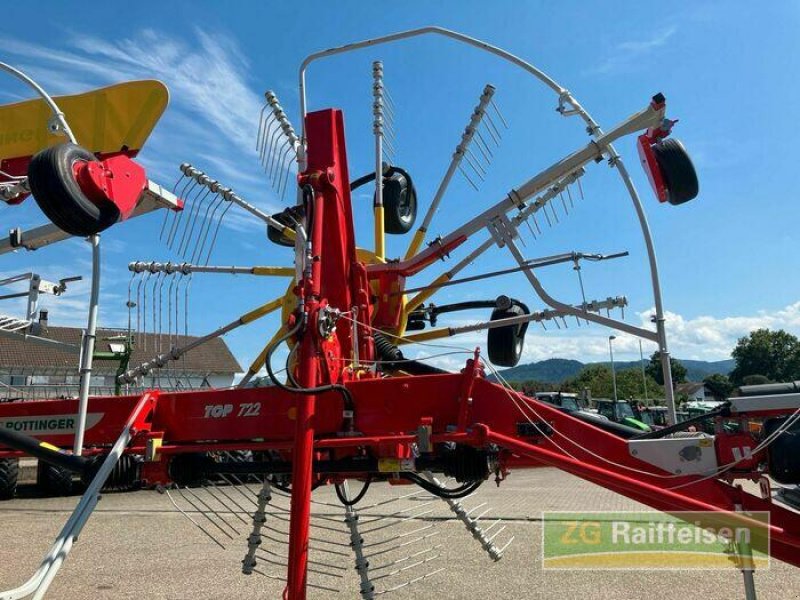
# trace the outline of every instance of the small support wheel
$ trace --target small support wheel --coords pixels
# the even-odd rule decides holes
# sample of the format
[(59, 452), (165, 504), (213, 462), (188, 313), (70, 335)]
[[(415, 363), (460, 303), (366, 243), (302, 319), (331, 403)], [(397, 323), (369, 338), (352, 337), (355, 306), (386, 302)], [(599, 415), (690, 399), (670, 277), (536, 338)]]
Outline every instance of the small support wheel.
[(37, 487), (42, 494), (47, 497), (58, 496), (69, 496), (73, 491), (73, 487), (72, 472), (68, 470), (58, 466), (50, 464), (40, 459), (37, 466)]
[(33, 157), (28, 168), (28, 181), (35, 200), (44, 214), (59, 228), (72, 235), (84, 237), (93, 235), (106, 229), (118, 221), (120, 214), (118, 207), (112, 201), (93, 202), (85, 195), (77, 181), (73, 169), (76, 162), (97, 161), (96, 157), (86, 149), (71, 143), (64, 143), (44, 149)]
[[(487, 339), (488, 359), (497, 366), (512, 367), (518, 364), (524, 348), (524, 339), (528, 326), (528, 322), (488, 329)], [(525, 305), (515, 300), (511, 300), (508, 307), (507, 297), (499, 297), (498, 302), (499, 307), (494, 309), (491, 315), (491, 321), (526, 315), (530, 312)]]
[(699, 192), (699, 183), (695, 168), (688, 154), (683, 145), (679, 140), (672, 138), (667, 138), (653, 146), (653, 152), (666, 186), (668, 195), (667, 200), (674, 205), (679, 205), (695, 198)]
[(17, 486), (19, 473), (19, 460), (15, 458), (8, 458), (4, 459), (0, 459), (0, 500), (5, 500), (12, 499), (15, 494)]
[(417, 195), (410, 175), (405, 171), (397, 167), (392, 167), (389, 176), (384, 177), (383, 187), (384, 225), (387, 234), (405, 234), (413, 227), (417, 214)]

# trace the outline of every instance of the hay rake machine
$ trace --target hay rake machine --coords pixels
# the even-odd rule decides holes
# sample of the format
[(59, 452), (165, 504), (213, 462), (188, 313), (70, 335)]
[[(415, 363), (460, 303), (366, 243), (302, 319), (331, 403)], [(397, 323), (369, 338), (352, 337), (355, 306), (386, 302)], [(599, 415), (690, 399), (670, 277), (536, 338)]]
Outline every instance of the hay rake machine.
[[(446, 29), (428, 27), (326, 50), (309, 56), (301, 65), (299, 134), (273, 92), (266, 93), (255, 148), (279, 198), (296, 191), (296, 204), (271, 216), (192, 164), (181, 165), (183, 210), (166, 214), (159, 233), (178, 261), (132, 261), (129, 307), (136, 308), (138, 326), (160, 334), (152, 359), (119, 376), (124, 384), (166, 368), (194, 346), (280, 309), (280, 328), (254, 361), (238, 389), (147, 393), (140, 397), (90, 398), (87, 411), (97, 419), (86, 435), (90, 450), (79, 456), (56, 449), (73, 441), (71, 431), (32, 437), (18, 427), (0, 430), (0, 442), (16, 454), (25, 453), (78, 472), (91, 483), (36, 575), (0, 599), (41, 598), (95, 505), (105, 481), (122, 455), (141, 456), (142, 479), (163, 486), (173, 505), (219, 545), (242, 543), (244, 572), (285, 582), (285, 599), (303, 600), (310, 591), (338, 592), (343, 568), (357, 568), (360, 597), (371, 598), (440, 574), (434, 528), (419, 519), (429, 510), (442, 510), (462, 522), (491, 559), (499, 560), (510, 544), (499, 521), (485, 526), (487, 508), (468, 499), (490, 477), (500, 486), (514, 468), (551, 465), (662, 511), (703, 511), (753, 526), (752, 511), (768, 511), (772, 557), (800, 566), (800, 515), (778, 488), (800, 483), (795, 426), (800, 414), (799, 393), (736, 397), (708, 418), (717, 422), (715, 437), (687, 433), (693, 422), (676, 423), (657, 264), (644, 210), (614, 141), (636, 134), (641, 161), (659, 201), (680, 205), (698, 194), (696, 174), (682, 145), (670, 136), (674, 122), (666, 117), (666, 98), (657, 93), (643, 109), (605, 132), (569, 92), (526, 61), (488, 44)], [(558, 114), (582, 120), (590, 141), (516, 187), (460, 227), (425, 244), (428, 229), (454, 175), (461, 171), (477, 189), (506, 124), (494, 101), (494, 87), (485, 87), (419, 228), (403, 258), (386, 257), (385, 235), (412, 231), (419, 201), (410, 173), (386, 161), (396, 147), (390, 124), (396, 108), (388, 95), (382, 63), (373, 63), (374, 172), (354, 180), (350, 178), (341, 110), (306, 110), (306, 70), (324, 58), (423, 35), (442, 36), (490, 53), (530, 74), (556, 93)], [(527, 326), (534, 322), (566, 326), (568, 320), (607, 326), (657, 343), (662, 355), (671, 426), (648, 434), (580, 413), (569, 414), (486, 379), (485, 370), (518, 362)], [(530, 260), (519, 247), (523, 223), (535, 240), (545, 222), (556, 222), (583, 194), (581, 181), (597, 162), (614, 167), (630, 195), (648, 251), (655, 304), (654, 331), (612, 318), (610, 311), (626, 307), (626, 297), (587, 298), (566, 302), (551, 296), (535, 271), (564, 263), (579, 271), (585, 263), (624, 256), (576, 251)], [(186, 303), (192, 275), (204, 273), (287, 277), (287, 294), (268, 302), (191, 344), (181, 346), (178, 307)], [(234, 204), (264, 222), (271, 241), (295, 248), (295, 264), (285, 267), (209, 265), (223, 218)], [(425, 304), (440, 288), (512, 272), (522, 273), (545, 308), (532, 311), (523, 301), (507, 297), (448, 305)], [(453, 374), (404, 356), (399, 347), (486, 329), (489, 363), (475, 350), (464, 350), (465, 368)], [(351, 191), (374, 182), (374, 251), (356, 248)], [(458, 278), (459, 273), (494, 246), (507, 250), (517, 264), (502, 271)], [(409, 286), (406, 282), (483, 234), (485, 238), (428, 286)], [(24, 424), (78, 411), (74, 400), (27, 403)], [(436, 327), (440, 314), (483, 308), (492, 310), (490, 320), (462, 326)], [(384, 482), (417, 486), (418, 490), (370, 505), (369, 487)], [(265, 366), (272, 387), (245, 386)], [(273, 365), (277, 350), (289, 347), (284, 376)], [(85, 180), (65, 174), (84, 191)], [(760, 493), (750, 492), (752, 481), (760, 482)]]

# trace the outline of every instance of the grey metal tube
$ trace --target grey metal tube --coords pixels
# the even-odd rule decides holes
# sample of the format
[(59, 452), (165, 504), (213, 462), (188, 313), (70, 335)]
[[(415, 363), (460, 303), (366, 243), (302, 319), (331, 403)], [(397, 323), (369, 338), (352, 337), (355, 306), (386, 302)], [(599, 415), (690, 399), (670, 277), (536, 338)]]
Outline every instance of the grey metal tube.
[(98, 309), (99, 303), (101, 261), (100, 244), (100, 236), (96, 234), (88, 238), (92, 248), (92, 278), (88, 321), (86, 333), (82, 341), (78, 412), (73, 450), (74, 455), (81, 455), (84, 438), (88, 404), (88, 399), (91, 382), (93, 355), (95, 347)]
[[(591, 116), (571, 94), (543, 72), (529, 63), (506, 51), (475, 38), (443, 28), (429, 26), (397, 33), (321, 51), (309, 55), (301, 64), (299, 72), (299, 91), (302, 122), (307, 112), (306, 98), (305, 73), (309, 65), (318, 59), (359, 49), (428, 34), (436, 34), (462, 42), (495, 55), (521, 68), (538, 79), (558, 94), (560, 102), (566, 102), (573, 106), (575, 114), (579, 115), (587, 125), (592, 136), (596, 139), (602, 137), (603, 132)], [(648, 222), (640, 198), (620, 157), (610, 142), (605, 147), (612, 164), (616, 167), (630, 195), (639, 221), (648, 255), (655, 308), (656, 334), (652, 336), (642, 335), (637, 328), (621, 327), (606, 319), (594, 319), (598, 322), (658, 342), (661, 357), (665, 383), (665, 393), (670, 423), (676, 423), (674, 394), (667, 342), (661, 289), (656, 255)], [(555, 308), (565, 305), (557, 302), (548, 295), (543, 300)], [(303, 129), (301, 148), (305, 141), (305, 130)], [(542, 286), (535, 287), (538, 293)]]

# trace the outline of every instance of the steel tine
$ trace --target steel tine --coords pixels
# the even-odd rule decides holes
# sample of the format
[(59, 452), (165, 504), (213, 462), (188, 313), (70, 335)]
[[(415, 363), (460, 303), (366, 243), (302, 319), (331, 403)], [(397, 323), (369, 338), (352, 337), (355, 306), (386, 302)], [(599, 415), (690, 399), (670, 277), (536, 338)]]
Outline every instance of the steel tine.
[(487, 170), (490, 165), (488, 161), (485, 166), (485, 168), (481, 159), (481, 155), (473, 153), (469, 146), (466, 150), (466, 154), (469, 154), (477, 165), (480, 167), (483, 174), (486, 175), (488, 171)]
[(168, 489), (164, 489), (165, 492), (170, 501), (176, 509), (199, 529), (215, 543), (219, 546), (224, 550), (225, 546), (220, 542), (202, 526), (198, 523), (186, 512), (177, 504), (170, 494)]
[(499, 129), (496, 125), (489, 111), (485, 113), (487, 123), (488, 125), (487, 129), (493, 130), (496, 135), (498, 142), (502, 139), (502, 135)]
[[(210, 486), (213, 486), (208, 489), (210, 493), (212, 488), (224, 497), (241, 511), (248, 515), (249, 510), (240, 504), (213, 481), (209, 481)], [(247, 525), (247, 520), (240, 516), (237, 512), (233, 511), (233, 514), (241, 521)]]
[(502, 114), (494, 100), (495, 99), (491, 99), (491, 104), (495, 112), (501, 121), (505, 129), (508, 129), (508, 124)]
[(555, 209), (549, 201), (545, 206), (544, 210), (546, 214), (546, 210), (548, 206), (549, 207), (551, 211), (556, 224), (560, 223), (556, 212)]
[[(259, 125), (257, 134), (256, 145), (256, 151), (258, 152), (260, 148), (261, 144), (262, 132), (264, 127), (264, 123), (265, 119), (264, 114), (267, 108), (269, 108), (269, 103), (265, 102), (260, 111), (259, 116)], [(271, 111), (267, 117), (268, 119), (271, 114)]]
[(404, 572), (411, 569), (422, 565), (434, 560), (441, 555), (437, 554), (418, 561), (396, 570), (378, 575), (371, 578), (376, 581), (390, 577)]
[(502, 554), (511, 544), (514, 540), (515, 538), (513, 535), (506, 543), (504, 546), (499, 549), (499, 553)]
[(368, 545), (371, 547), (375, 547), (380, 546), (387, 543), (394, 543), (398, 539), (400, 539), (426, 531), (434, 527), (430, 524), (416, 529), (410, 530), (407, 532), (383, 539), (383, 540), (372, 542)]
[(487, 534), (495, 527), (504, 521), (500, 518), (498, 518), (489, 526), (483, 530), (485, 534)]
[(189, 262), (194, 263), (202, 256), (208, 236), (208, 233), (212, 225), (214, 216), (223, 199), (219, 194), (215, 194), (213, 200), (209, 203), (203, 216), (197, 238), (197, 242)]
[(491, 164), (493, 156), (491, 153), (486, 151), (481, 143), (477, 142), (474, 145), (478, 150), (480, 154), (486, 163), (487, 167)]
[[(212, 228), (217, 221), (217, 214), (218, 212), (225, 202), (223, 196), (218, 196), (214, 203), (214, 207), (209, 218), (209, 221), (203, 238), (201, 251), (198, 253), (197, 262), (202, 259), (203, 252), (206, 247), (206, 242), (210, 241), (209, 234)], [(223, 215), (220, 215), (220, 220)]]
[(232, 206), (232, 202), (228, 202), (227, 206), (225, 208), (219, 218), (216, 225), (215, 230), (203, 265), (208, 265), (211, 256), (215, 247), (218, 235), (224, 220), (225, 216)]
[(491, 542), (492, 541), (501, 533), (506, 529), (505, 525), (501, 526), (497, 531), (487, 538), (487, 541)]
[(474, 163), (470, 153), (468, 151), (463, 155), (467, 163), (471, 166), (474, 172), (477, 177), (481, 182), (485, 181), (484, 177), (481, 173), (480, 167)]
[(283, 198), (290, 178), (292, 165), (296, 160), (296, 154), (293, 158), (292, 153), (293, 149), (290, 145), (282, 158), (281, 175), (279, 181), (277, 193), (279, 197)]
[(479, 189), (472, 180), (466, 173), (460, 164), (458, 167), (459, 172), (460, 172), (475, 191), (479, 191)]
[(147, 300), (149, 279), (150, 279), (152, 273), (149, 270), (144, 277), (143, 301), (142, 304), (142, 318), (143, 338), (143, 342), (144, 350), (147, 351)]
[(260, 161), (266, 172), (267, 163), (272, 154), (276, 141), (279, 137), (281, 130), (280, 125), (279, 127), (277, 116), (275, 116), (276, 126), (272, 128), (272, 130), (269, 135), (269, 142), (264, 144), (262, 147), (260, 155)]
[(234, 538), (213, 519), (204, 511), (202, 510), (185, 495), (180, 487), (176, 487), (181, 496), (194, 510), (202, 515), (212, 524), (218, 529), (227, 537), (230, 539)]
[[(499, 147), (501, 141), (499, 137), (492, 127), (489, 125), (490, 117), (485, 120), (486, 125), (484, 126), (485, 130), (489, 133), (489, 137), (491, 137), (493, 142)], [(484, 113), (484, 114), (488, 116), (488, 113)]]
[[(174, 213), (179, 211), (167, 210), (164, 217), (161, 228), (159, 236), (159, 240), (163, 242), (163, 237), (166, 229), (166, 225), (169, 217), (172, 212), (173, 216), (173, 219), (176, 218)], [(177, 179), (175, 183), (172, 188), (172, 193), (174, 194), (176, 190), (179, 183), (184, 176), (180, 175)]]
[(565, 215), (568, 215), (569, 213), (564, 196), (563, 191), (559, 193), (559, 198), (560, 198)]
[(440, 545), (435, 545), (408, 555), (377, 566), (371, 566), (371, 570), (375, 571), (388, 568), (406, 562), (423, 555), (440, 550), (442, 546)]
[[(187, 177), (188, 180), (179, 197), (183, 199), (184, 204), (182, 210), (178, 211), (178, 213), (170, 226), (169, 235), (168, 233), (166, 244), (171, 249), (174, 237), (183, 219), (183, 215), (188, 209), (189, 198), (190, 194), (194, 192), (194, 188), (199, 185), (193, 178)], [(190, 190), (188, 194), (186, 192), (187, 188)], [(188, 163), (184, 163), (183, 167)]]
[(269, 139), (271, 139), (271, 134), (277, 126), (273, 124), (278, 122), (274, 114), (270, 111), (264, 120), (264, 125), (263, 134), (261, 135), (260, 144), (257, 148), (258, 155), (261, 161)]
[(444, 571), (445, 570), (443, 567), (428, 573), (424, 575), (410, 580), (404, 583), (382, 591), (381, 594), (385, 594), (390, 593), (411, 585), (418, 583), (435, 575)]
[(274, 188), (276, 185), (276, 178), (280, 161), (280, 157), (284, 154), (290, 143), (287, 138), (283, 137), (282, 142), (277, 147), (270, 160), (270, 167), (267, 175), (272, 182)]
[(482, 147), (491, 158), (495, 157), (489, 145), (481, 133), (478, 126), (475, 130), (474, 138), (478, 140), (478, 145)]
[[(200, 503), (205, 507), (213, 514), (229, 529), (234, 533), (238, 535), (238, 531), (221, 515), (219, 511), (214, 508), (199, 495), (189, 488), (187, 486), (186, 491), (189, 493)], [(202, 489), (206, 489), (204, 486)]]
[(546, 209), (545, 205), (542, 205), (543, 210), (541, 211), (544, 215), (547, 222), (548, 226), (552, 227), (553, 225), (552, 221)]
[[(204, 194), (198, 198), (193, 209), (191, 221), (187, 223), (178, 252), (184, 256), (184, 258), (188, 258), (188, 251), (193, 237), (196, 224), (201, 211), (201, 207), (204, 203), (214, 188), (208, 188)], [(214, 180), (209, 180), (212, 186), (216, 183)]]
[(533, 230), (533, 229), (530, 223), (526, 218), (524, 221), (527, 228), (529, 232), (534, 240), (537, 240), (537, 237)]
[(179, 232), (183, 225), (183, 232), (180, 243), (178, 245), (179, 250), (188, 227), (188, 223), (192, 218), (197, 206), (199, 200), (203, 193), (208, 193), (205, 189), (204, 182), (199, 179), (192, 178), (196, 183), (196, 189), (192, 188), (193, 198), (187, 196), (182, 213), (186, 213), (176, 228), (174, 235), (169, 241), (169, 249), (172, 250), (174, 244), (178, 238)]
[[(177, 252), (180, 253), (189, 225), (197, 208), (198, 203), (201, 197), (208, 194), (209, 190), (205, 187), (204, 182), (198, 180), (197, 183), (198, 186), (191, 201), (188, 198), (184, 206), (185, 217), (176, 229), (174, 237), (170, 240), (169, 249), (172, 250), (177, 240)], [(182, 234), (181, 232), (182, 225)]]
[(394, 101), (393, 97), (389, 91), (389, 89), (383, 84), (382, 89), (384, 98), (386, 99), (392, 113), (395, 113), (396, 105)]
[[(570, 186), (568, 185), (567, 184), (566, 189), (566, 190), (570, 205), (571, 208), (574, 208), (574, 201), (570, 190)], [(578, 185), (580, 185), (579, 180), (578, 181)]]

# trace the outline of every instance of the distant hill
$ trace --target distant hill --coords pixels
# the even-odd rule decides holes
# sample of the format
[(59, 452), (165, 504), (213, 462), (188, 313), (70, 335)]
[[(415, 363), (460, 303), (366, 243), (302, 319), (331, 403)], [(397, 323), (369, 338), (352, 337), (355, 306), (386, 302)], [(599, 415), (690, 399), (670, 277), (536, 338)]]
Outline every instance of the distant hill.
[[(583, 368), (592, 364), (602, 364), (609, 365), (609, 362), (597, 363), (583, 363), (576, 360), (555, 358), (537, 362), (530, 363), (499, 371), (504, 378), (509, 381), (525, 381), (534, 380), (546, 383), (558, 383), (577, 376)], [(728, 374), (734, 368), (734, 360), (710, 361), (687, 360), (677, 359), (687, 368), (687, 380), (692, 381), (702, 381), (706, 376), (716, 373)], [(641, 361), (615, 361), (615, 369), (620, 370), (632, 368), (641, 368)]]

